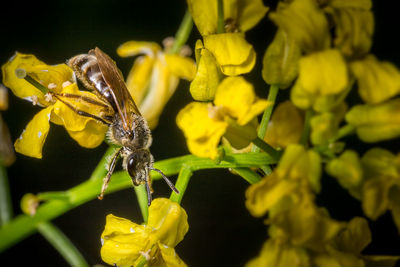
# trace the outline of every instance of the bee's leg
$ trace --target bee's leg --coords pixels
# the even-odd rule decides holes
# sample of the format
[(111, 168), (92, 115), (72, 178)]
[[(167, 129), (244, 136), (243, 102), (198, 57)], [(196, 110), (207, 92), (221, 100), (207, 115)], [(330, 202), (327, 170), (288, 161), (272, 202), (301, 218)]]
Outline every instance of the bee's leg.
[(53, 94), (61, 97), (77, 99), (78, 101), (87, 102), (87, 103), (99, 106), (106, 108), (110, 106), (108, 105), (103, 102), (99, 101), (87, 96), (80, 95), (68, 93), (55, 93)]
[(151, 170), (153, 170), (161, 174), (161, 175), (165, 181), (171, 189), (172, 190), (176, 193), (179, 194), (179, 191), (174, 185), (166, 176), (161, 170), (155, 168), (151, 168)]
[(115, 151), (113, 156), (109, 165), (108, 172), (106, 176), (103, 180), (103, 184), (102, 186), (100, 195), (98, 197), (99, 200), (102, 200), (105, 192), (111, 179), (112, 174), (114, 170), (117, 160), (121, 152), (122, 148), (120, 148)]
[(79, 115), (92, 118), (97, 120), (109, 126), (110, 124), (110, 122), (108, 122), (102, 118), (98, 116), (88, 113), (84, 111), (80, 110), (69, 103), (63, 100), (58, 96), (55, 94), (53, 94), (55, 98), (63, 103), (68, 107), (78, 114)]
[(152, 193), (153, 191), (150, 184), (151, 182), (148, 174), (145, 184), (146, 186), (147, 196), (148, 202), (148, 206), (150, 206), (152, 201)]

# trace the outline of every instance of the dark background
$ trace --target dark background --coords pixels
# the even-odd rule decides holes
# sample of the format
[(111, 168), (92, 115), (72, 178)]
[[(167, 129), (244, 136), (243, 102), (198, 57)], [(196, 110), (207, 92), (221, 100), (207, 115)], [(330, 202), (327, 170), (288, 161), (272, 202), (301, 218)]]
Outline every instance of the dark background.
[[(118, 46), (127, 40), (143, 40), (161, 42), (165, 37), (174, 35), (186, 10), (186, 2), (177, 0), (171, 1), (71, 1), (16, 1), (1, 9), (1, 24), (0, 63), (5, 63), (16, 51), (33, 54), (48, 64), (58, 64), (73, 56), (98, 46), (116, 60), (123, 73), (127, 75), (132, 63), (132, 58), (124, 59), (118, 58), (115, 51)], [(190, 266), (242, 266), (247, 261), (258, 254), (266, 237), (266, 229), (261, 219), (252, 218), (244, 206), (244, 192), (248, 185), (244, 180), (224, 170), (197, 171), (192, 178), (182, 203), (188, 214), (190, 230), (177, 248), (178, 255)], [(71, 139), (63, 128), (52, 124), (44, 148), (42, 161), (17, 154), (17, 160), (9, 170), (9, 179), (15, 215), (20, 213), (19, 201), (26, 192), (60, 191), (73, 187), (88, 178), (106, 149), (105, 143), (96, 149), (84, 149)], [(106, 196), (103, 201), (94, 200), (67, 213), (53, 221), (73, 242), (91, 265), (102, 263), (100, 256), (100, 236), (105, 224), (105, 216), (110, 213), (141, 223), (141, 216), (133, 189), (128, 189)], [(175, 94), (166, 107), (161, 117), (159, 126), (153, 131), (152, 153), (157, 160), (188, 154), (182, 132), (176, 127), (175, 116), (191, 99), (186, 81), (182, 81)], [(0, 255), (0, 266), (69, 266), (40, 234), (34, 234)], [(397, 37), (399, 24), (398, 10), (383, 1), (374, 1), (376, 27), (372, 51), (379, 59), (391, 61), (400, 66), (400, 43)], [(339, 188), (332, 178), (324, 177), (322, 197), (318, 199), (320, 204), (328, 207), (333, 217), (339, 220), (347, 220), (356, 215), (362, 215), (360, 204)], [(255, 84), (258, 96), (266, 98), (268, 86), (261, 79), (261, 61), (263, 54), (275, 31), (275, 27), (266, 18), (246, 35), (249, 42), (254, 45), (258, 58), (256, 67), (251, 74), (245, 76)], [(390, 215), (386, 214), (377, 221), (370, 223), (373, 233), (373, 243), (364, 251), (369, 254), (400, 254), (400, 241)], [(17, 138), (39, 108), (10, 94), (10, 108), (2, 115), (9, 126), (13, 141)], [(155, 197), (168, 197), (170, 192), (167, 184), (155, 182)], [(188, 42), (192, 48), (199, 35), (195, 29)], [(281, 92), (277, 101), (285, 100), (288, 92)], [(398, 147), (387, 143), (382, 146), (390, 146), (398, 153)], [(356, 139), (348, 139), (352, 143), (357, 145)], [(265, 3), (274, 7), (275, 1)]]

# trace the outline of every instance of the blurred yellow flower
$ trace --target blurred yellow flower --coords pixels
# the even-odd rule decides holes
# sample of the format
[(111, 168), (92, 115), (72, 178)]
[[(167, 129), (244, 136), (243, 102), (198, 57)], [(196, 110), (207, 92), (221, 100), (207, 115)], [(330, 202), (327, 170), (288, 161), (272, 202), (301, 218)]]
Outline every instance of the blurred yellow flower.
[[(50, 121), (56, 124), (64, 126), (71, 137), (84, 147), (91, 148), (98, 146), (104, 139), (105, 133), (108, 127), (94, 119), (88, 117), (84, 117), (79, 115), (59, 99), (68, 102), (68, 98), (63, 98), (64, 93), (91, 98), (95, 101), (99, 102), (98, 98), (92, 93), (79, 91), (72, 70), (65, 64), (54, 65), (54, 66), (47, 65), (39, 60), (33, 55), (17, 53), (7, 63), (2, 66), (3, 82), (17, 96), (44, 108), (34, 116), (15, 143), (15, 147), (16, 151), (25, 155), (38, 158), (42, 158), (42, 149), (50, 127)], [(93, 114), (97, 114), (101, 112), (105, 112), (102, 107), (79, 101), (74, 101), (73, 106), (78, 109)], [(48, 89), (48, 94), (43, 92), (24, 79), (17, 77), (16, 72), (25, 73), (43, 86)]]
[(396, 98), (385, 102), (373, 105), (373, 104), (356, 105), (350, 109), (345, 118), (348, 123), (356, 128), (357, 134), (360, 139), (365, 142), (376, 142), (391, 139), (400, 136), (400, 98)]
[(126, 80), (127, 87), (142, 114), (147, 121), (152, 130), (157, 126), (160, 114), (172, 95), (175, 91), (178, 85), (180, 79), (193, 80), (196, 72), (196, 66), (194, 61), (187, 56), (189, 49), (185, 47), (181, 49), (180, 54), (172, 54), (168, 53), (174, 41), (168, 38), (164, 40), (165, 49), (163, 51), (157, 43), (137, 41), (129, 41), (121, 45), (117, 50), (118, 55), (122, 57), (136, 56), (139, 55), (135, 60), (132, 68)]
[(382, 102), (400, 93), (400, 72), (393, 63), (380, 61), (372, 55), (368, 55), (364, 59), (352, 62), (350, 65), (351, 70), (358, 82), (358, 88), (359, 94), (364, 101), (369, 104), (374, 104)]
[(284, 148), (291, 144), (299, 142), (302, 132), (303, 128), (303, 116), (299, 110), (289, 101), (284, 102), (279, 104), (275, 109), (267, 128), (266, 134), (264, 140), (269, 144), (275, 148)]
[(102, 242), (101, 255), (102, 258), (107, 264), (124, 267), (135, 266), (143, 260), (147, 260), (147, 266), (187, 266), (176, 253), (174, 247), (181, 241), (188, 230), (187, 215), (183, 208), (178, 204), (168, 199), (160, 198), (153, 200), (149, 208), (148, 224), (139, 225), (126, 219), (109, 214), (106, 219), (106, 225), (101, 237)]
[(262, 0), (223, 0), (223, 16), (224, 29), (218, 29), (218, 12), (217, 1), (211, 0), (187, 0), (188, 4), (189, 10), (196, 25), (203, 38), (204, 46), (201, 41), (196, 44), (197, 61), (199, 68), (194, 81), (191, 85), (191, 91), (192, 95), (195, 100), (205, 101), (212, 100), (219, 80), (219, 73), (214, 70), (219, 67), (220, 71), (225, 75), (234, 76), (249, 72), (255, 66), (256, 56), (254, 49), (245, 39), (244, 33), (256, 25), (264, 16), (269, 9), (263, 5)]
[(227, 77), (221, 82), (216, 90), (214, 105), (210, 103), (206, 103), (192, 102), (180, 111), (177, 117), (177, 123), (180, 129), (183, 131), (186, 138), (189, 150), (193, 154), (202, 157), (216, 158), (218, 155), (217, 147), (221, 138), (227, 131), (234, 132), (239, 128), (248, 131), (248, 136), (241, 136), (247, 139), (247, 144), (256, 137), (256, 127), (245, 127), (251, 124), (252, 119), (262, 112), (270, 103), (264, 99), (258, 99), (255, 94), (253, 86), (242, 77)]

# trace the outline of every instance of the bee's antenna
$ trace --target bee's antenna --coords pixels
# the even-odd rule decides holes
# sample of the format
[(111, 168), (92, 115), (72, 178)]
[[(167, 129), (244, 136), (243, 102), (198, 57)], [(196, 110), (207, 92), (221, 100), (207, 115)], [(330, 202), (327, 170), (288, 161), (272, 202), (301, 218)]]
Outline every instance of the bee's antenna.
[(172, 190), (177, 194), (181, 193), (179, 191), (174, 185), (166, 176), (161, 170), (154, 168), (150, 168), (150, 169), (155, 171), (161, 174), (163, 178), (168, 185), (171, 189)]

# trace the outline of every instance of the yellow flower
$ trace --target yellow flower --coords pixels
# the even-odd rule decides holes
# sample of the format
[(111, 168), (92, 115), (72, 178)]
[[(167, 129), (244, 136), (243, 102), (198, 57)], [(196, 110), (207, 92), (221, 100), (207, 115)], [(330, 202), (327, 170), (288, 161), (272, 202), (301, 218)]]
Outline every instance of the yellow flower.
[(392, 100), (378, 104), (372, 105), (374, 104), (357, 105), (351, 108), (351, 110), (347, 113), (345, 118), (348, 123), (356, 128), (357, 134), (360, 139), (365, 142), (374, 142), (391, 139), (400, 136), (400, 97)]
[(330, 42), (330, 37), (329, 33), (328, 22), (322, 10), (320, 10), (317, 4), (317, 1), (311, 0), (296, 0), (289, 3), (283, 2), (279, 2), (277, 11), (270, 14), (271, 19), (278, 27), (286, 32), (290, 38), (293, 38), (304, 52), (309, 53), (315, 51), (320, 51), (329, 48)]
[[(67, 102), (72, 102), (60, 95), (67, 93), (87, 97), (99, 101), (95, 95), (89, 92), (85, 92), (79, 91), (74, 78), (73, 72), (67, 65), (63, 64), (52, 66), (47, 65), (32, 55), (17, 53), (7, 63), (2, 66), (3, 79), (3, 83), (12, 90), (15, 95), (31, 102), (44, 108), (35, 115), (21, 135), (15, 143), (15, 148), (17, 152), (33, 157), (42, 158), (42, 149), (50, 127), (49, 121), (65, 127), (71, 137), (84, 147), (91, 148), (98, 146), (103, 141), (107, 126), (91, 118), (81, 116), (58, 99), (60, 98)], [(75, 101), (72, 106), (92, 114), (97, 114), (103, 111), (100, 107), (86, 103)], [(48, 89), (48, 93), (44, 93), (24, 79), (21, 79), (16, 76), (16, 71), (25, 73)]]
[(247, 136), (240, 136), (247, 139), (247, 144), (256, 137), (256, 128), (250, 126), (252, 119), (263, 111), (270, 103), (266, 100), (257, 98), (255, 94), (253, 86), (242, 77), (227, 77), (221, 82), (216, 90), (214, 105), (210, 103), (206, 103), (192, 102), (180, 111), (177, 117), (177, 124), (183, 131), (186, 138), (189, 150), (193, 154), (202, 157), (216, 158), (218, 155), (217, 147), (222, 136), (228, 131), (232, 134), (237, 133), (234, 128), (236, 127), (249, 132)]
[(311, 107), (318, 111), (329, 111), (336, 103), (334, 100), (339, 97), (341, 93), (345, 93), (349, 83), (347, 66), (342, 56), (338, 50), (330, 49), (319, 52), (312, 53), (301, 58), (299, 62), (299, 77), (291, 92), (291, 101), (298, 107), (304, 109)]
[(101, 238), (102, 242), (101, 255), (102, 259), (108, 264), (122, 267), (127, 266), (135, 266), (144, 259), (147, 261), (147, 266), (187, 266), (176, 253), (174, 247), (181, 241), (188, 230), (187, 215), (183, 208), (176, 203), (164, 198), (154, 199), (149, 208), (148, 224), (139, 225), (126, 219), (117, 217), (111, 214), (107, 216), (105, 229), (102, 234)]
[(269, 9), (263, 5), (262, 0), (224, 0), (223, 3), (224, 22), (225, 30), (218, 30), (218, 12), (217, 1), (211, 0), (187, 0), (188, 4), (189, 10), (198, 29), (203, 37), (204, 45), (199, 40), (196, 46), (197, 61), (199, 68), (195, 79), (191, 86), (191, 91), (192, 95), (195, 100), (205, 101), (212, 100), (219, 80), (217, 69), (218, 67), (223, 74), (230, 76), (235, 76), (249, 72), (255, 66), (256, 54), (253, 48), (245, 39), (244, 33), (256, 25), (264, 16)]
[(284, 148), (291, 144), (299, 142), (302, 132), (303, 128), (303, 117), (299, 110), (289, 101), (284, 102), (279, 104), (274, 111), (268, 126), (264, 140), (269, 144), (275, 148)]
[(400, 92), (400, 72), (391, 62), (382, 62), (376, 59), (373, 55), (368, 55), (364, 60), (355, 61), (350, 64), (351, 69), (358, 82), (358, 88), (359, 94), (364, 101), (369, 104), (375, 104), (387, 100)]
[(182, 49), (180, 54), (169, 54), (168, 51), (172, 44), (171, 39), (166, 39), (164, 51), (158, 44), (152, 42), (130, 41), (123, 44), (117, 49), (117, 53), (122, 57), (134, 56), (139, 55), (134, 62), (133, 66), (126, 80), (127, 86), (139, 109), (144, 117), (147, 121), (152, 130), (157, 126), (159, 117), (164, 107), (177, 88), (180, 79), (192, 80), (196, 72), (196, 66), (194, 61), (185, 55), (188, 49)]

